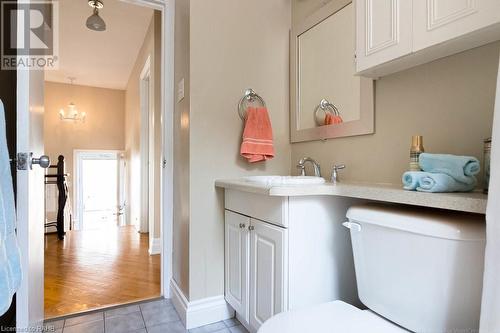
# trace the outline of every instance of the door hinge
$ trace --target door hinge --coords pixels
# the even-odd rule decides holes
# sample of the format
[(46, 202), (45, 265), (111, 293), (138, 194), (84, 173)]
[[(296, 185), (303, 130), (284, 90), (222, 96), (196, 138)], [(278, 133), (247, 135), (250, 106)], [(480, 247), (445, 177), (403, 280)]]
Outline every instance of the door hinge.
[(167, 164), (167, 160), (165, 159), (163, 159), (162, 163), (162, 167), (165, 168), (166, 168)]

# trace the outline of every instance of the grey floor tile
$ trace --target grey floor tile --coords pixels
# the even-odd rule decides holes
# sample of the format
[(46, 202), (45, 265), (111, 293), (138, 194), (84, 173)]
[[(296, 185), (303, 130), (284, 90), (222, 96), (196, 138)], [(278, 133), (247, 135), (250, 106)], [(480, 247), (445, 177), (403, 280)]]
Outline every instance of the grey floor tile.
[(150, 333), (186, 333), (188, 332), (185, 328), (181, 321), (175, 321), (177, 322), (172, 322), (159, 325), (147, 328), (147, 332)]
[(135, 331), (139, 329), (145, 328), (145, 324), (141, 312), (132, 313), (117, 315), (105, 319), (105, 327), (106, 333), (122, 333)]
[(64, 320), (62, 319), (60, 320), (48, 321), (44, 322), (44, 331), (51, 332), (52, 332), (55, 330), (63, 328), (64, 324)]
[(172, 322), (180, 320), (179, 316), (173, 307), (169, 305), (163, 304), (156, 304), (153, 306), (149, 306), (143, 307), (141, 304), (141, 308), (146, 327), (150, 327), (155, 326), (160, 324)]
[(218, 322), (216, 323), (215, 323), (196, 328), (192, 329), (189, 330), (189, 333), (210, 333), (219, 331), (227, 327), (225, 325), (223, 322)]
[(105, 318), (109, 318), (118, 315), (122, 315), (137, 312), (141, 311), (139, 305), (128, 305), (130, 306), (126, 306), (120, 307), (106, 311), (105, 312)]
[(242, 325), (239, 325), (231, 327), (229, 329), (231, 333), (248, 333), (248, 332), (244, 326)]
[(92, 322), (96, 321), (103, 320), (103, 313), (101, 312), (96, 312), (98, 313), (93, 313), (75, 317), (69, 318), (65, 320), (65, 327), (70, 326), (71, 326), (83, 323)]
[(162, 300), (158, 300), (150, 302), (140, 304), (140, 307), (142, 311), (146, 310), (155, 309), (159, 307), (164, 307), (164, 308), (173, 306), (170, 300), (168, 299), (160, 299)]
[(220, 330), (213, 332), (214, 333), (230, 333), (232, 332), (228, 329), (230, 328), (225, 327), (227, 328), (224, 328)]
[(81, 323), (71, 326), (65, 326), (63, 330), (63, 333), (104, 333), (104, 319), (99, 321), (87, 322)]
[(127, 333), (147, 333), (146, 328), (143, 328), (141, 329), (129, 332)]
[(231, 318), (223, 321), (224, 323), (227, 327), (231, 327), (235, 326), (240, 325), (240, 322), (235, 318)]

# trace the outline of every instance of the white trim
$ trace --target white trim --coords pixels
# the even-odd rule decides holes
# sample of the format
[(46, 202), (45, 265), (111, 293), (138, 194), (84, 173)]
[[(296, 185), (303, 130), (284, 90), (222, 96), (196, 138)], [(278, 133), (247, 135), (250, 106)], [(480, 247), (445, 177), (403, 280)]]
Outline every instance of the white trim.
[[(150, 204), (155, 201), (152, 197), (150, 182), (151, 176), (151, 169), (155, 163), (151, 163), (151, 159), (154, 159), (154, 153), (152, 156), (150, 145), (155, 143), (151, 141), (151, 134), (155, 132), (151, 125), (151, 119), (153, 111), (152, 105), (154, 104), (152, 97), (153, 85), (151, 78), (151, 56), (148, 55), (141, 71), (139, 79), (140, 123), (140, 210), (140, 215), (139, 232), (144, 233), (151, 232), (151, 224), (155, 222), (151, 220), (151, 216), (154, 220), (154, 205)], [(150, 213), (153, 209), (153, 214)]]
[(191, 329), (229, 319), (234, 317), (235, 313), (233, 309), (227, 304), (223, 295), (222, 295), (189, 302), (175, 281), (171, 278), (172, 302), (186, 328), (187, 329)]
[[(161, 254), (161, 238), (152, 238), (150, 237), (149, 244), (149, 249), (148, 251), (150, 255), (156, 255)], [(150, 232), (150, 236), (153, 235)]]
[(174, 95), (174, 39), (175, 17), (175, 0), (164, 0), (164, 7), (162, 11), (162, 44), (161, 67), (162, 71), (161, 75), (162, 89), (161, 100), (163, 132), (162, 134), (163, 144), (163, 158), (165, 162), (161, 174), (162, 189), (161, 194), (161, 215), (160, 236), (163, 242), (162, 252), (161, 273), (162, 271), (161, 288), (164, 297), (170, 298), (170, 280), (172, 279), (173, 247), (173, 166), (174, 159), (173, 147), (173, 135), (174, 129), (173, 120), (175, 100)]

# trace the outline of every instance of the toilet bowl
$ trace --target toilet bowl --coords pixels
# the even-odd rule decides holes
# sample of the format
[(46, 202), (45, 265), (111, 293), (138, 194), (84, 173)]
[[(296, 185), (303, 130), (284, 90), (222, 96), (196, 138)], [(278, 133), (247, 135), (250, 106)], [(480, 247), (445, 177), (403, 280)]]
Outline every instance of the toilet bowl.
[(362, 310), (341, 301), (334, 301), (307, 308), (281, 313), (271, 318), (260, 327), (258, 333), (340, 332), (368, 332), (372, 333), (473, 331), (478, 329), (479, 321), (485, 241), (485, 227), (484, 216), (472, 214), (390, 205), (368, 204), (350, 207), (347, 214), (349, 221), (342, 224), (350, 229), (359, 297), (362, 302), (370, 310)]

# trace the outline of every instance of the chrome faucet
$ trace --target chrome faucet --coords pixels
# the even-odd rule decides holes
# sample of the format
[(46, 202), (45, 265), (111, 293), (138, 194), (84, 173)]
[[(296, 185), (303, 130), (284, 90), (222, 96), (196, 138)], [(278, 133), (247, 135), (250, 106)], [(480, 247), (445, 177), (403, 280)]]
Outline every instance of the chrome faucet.
[(332, 169), (331, 178), (331, 182), (333, 183), (337, 183), (339, 180), (338, 171), (345, 168), (345, 165), (343, 164), (339, 165), (334, 165)]
[(313, 159), (309, 157), (305, 157), (301, 159), (300, 159), (297, 165), (297, 167), (299, 171), (301, 176), (305, 176), (306, 175), (305, 168), (305, 164), (306, 162), (310, 162), (312, 165), (314, 169), (314, 175), (317, 177), (321, 177), (321, 175), (320, 166), (318, 162)]

